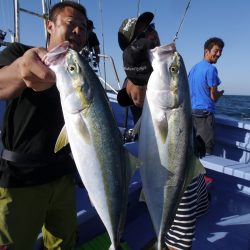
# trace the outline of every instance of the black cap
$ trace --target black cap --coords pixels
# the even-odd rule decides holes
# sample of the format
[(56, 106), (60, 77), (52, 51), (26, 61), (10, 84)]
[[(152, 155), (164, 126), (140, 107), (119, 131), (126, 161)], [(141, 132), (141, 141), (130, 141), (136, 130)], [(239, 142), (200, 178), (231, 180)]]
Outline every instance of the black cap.
[(90, 28), (95, 29), (94, 25), (92, 20), (88, 20), (87, 23), (87, 27)]
[(145, 23), (149, 25), (152, 21), (154, 17), (154, 14), (150, 12), (145, 12), (142, 14), (137, 18), (128, 18), (124, 20), (123, 21), (119, 29), (118, 34), (118, 42), (121, 49), (124, 50), (130, 43), (133, 39), (135, 34), (134, 35), (137, 26), (141, 23)]

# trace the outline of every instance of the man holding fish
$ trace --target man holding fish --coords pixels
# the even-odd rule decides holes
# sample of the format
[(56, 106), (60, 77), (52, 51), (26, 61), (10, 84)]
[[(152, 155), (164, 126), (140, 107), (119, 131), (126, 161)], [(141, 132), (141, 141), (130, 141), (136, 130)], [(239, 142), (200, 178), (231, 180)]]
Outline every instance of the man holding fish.
[(128, 18), (123, 21), (118, 32), (118, 40), (120, 47), (123, 51), (123, 57), (124, 67), (128, 80), (127, 86), (118, 93), (118, 102), (123, 106), (135, 105), (137, 107), (143, 107), (138, 116), (142, 113), (139, 140), (139, 158), (142, 162), (140, 170), (142, 179), (143, 191), (157, 237), (156, 249), (161, 250), (166, 248), (170, 250), (179, 249), (191, 249), (195, 228), (196, 218), (207, 210), (208, 205), (207, 192), (203, 176), (204, 170), (194, 152), (192, 129), (192, 118), (187, 76), (183, 60), (176, 50), (174, 44), (159, 46), (159, 40), (157, 32), (152, 30), (152, 22), (154, 15), (148, 11), (136, 18)]
[(53, 6), (49, 14), (47, 29), (49, 40), (48, 48), (34, 48), (18, 43), (13, 43), (2, 51), (0, 55), (0, 99), (8, 101), (2, 134), (4, 149), (1, 153), (0, 176), (0, 249), (28, 250), (33, 248), (38, 235), (42, 228), (45, 249), (54, 249), (54, 245), (59, 249), (69, 250), (75, 246), (76, 236), (76, 217), (74, 181), (72, 177), (76, 170), (74, 162), (69, 154), (70, 150), (67, 146), (55, 155), (54, 150), (56, 140), (64, 123), (58, 90), (55, 85), (56, 78), (54, 73), (41, 61), (45, 54), (53, 48), (65, 41), (69, 41), (69, 47), (79, 52), (86, 45), (87, 29), (87, 14), (85, 8), (81, 5), (71, 1), (64, 1)]

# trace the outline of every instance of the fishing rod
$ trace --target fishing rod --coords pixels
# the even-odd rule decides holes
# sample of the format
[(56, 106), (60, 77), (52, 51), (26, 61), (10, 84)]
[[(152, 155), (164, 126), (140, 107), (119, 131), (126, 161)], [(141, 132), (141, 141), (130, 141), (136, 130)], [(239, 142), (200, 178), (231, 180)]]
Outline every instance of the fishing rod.
[(178, 35), (182, 26), (188, 10), (190, 6), (191, 0), (189, 0), (189, 1), (186, 8), (183, 16), (177, 31), (173, 40), (174, 44), (177, 39), (178, 39)]
[[(103, 14), (101, 0), (99, 0), (99, 7), (100, 15), (101, 23), (101, 27), (102, 43), (102, 52), (105, 56), (105, 50), (104, 39), (104, 35), (103, 20)], [(103, 61), (104, 73), (105, 88), (106, 90), (106, 80), (107, 82), (106, 75), (106, 64), (105, 60)], [(99, 67), (99, 72), (101, 72), (100, 69)]]
[(137, 7), (137, 17), (139, 17), (140, 11), (140, 2), (142, 1), (138, 0)]

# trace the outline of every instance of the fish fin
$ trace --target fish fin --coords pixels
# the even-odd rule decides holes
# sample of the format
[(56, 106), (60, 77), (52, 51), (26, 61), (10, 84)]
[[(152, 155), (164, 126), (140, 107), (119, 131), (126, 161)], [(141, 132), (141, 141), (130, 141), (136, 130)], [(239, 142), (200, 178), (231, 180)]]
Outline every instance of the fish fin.
[(194, 176), (192, 177), (195, 177), (201, 174), (205, 174), (206, 172), (205, 168), (204, 167), (200, 161), (199, 158), (198, 158), (195, 156), (193, 156), (195, 159), (194, 172)]
[(108, 250), (116, 250), (116, 249), (112, 243)]
[(66, 127), (65, 124), (61, 131), (58, 137), (55, 145), (54, 152), (57, 153), (59, 151), (69, 143), (68, 139), (67, 130), (66, 132)]
[(92, 207), (95, 207), (94, 204), (91, 199), (89, 195), (88, 194), (89, 201)]
[(141, 117), (140, 117), (134, 126), (133, 131), (133, 136), (139, 135), (140, 131), (141, 123)]
[(128, 248), (126, 247), (122, 248), (124, 247), (121, 245), (117, 247), (114, 247), (114, 245), (112, 243), (108, 250), (123, 250)]
[(167, 137), (168, 133), (168, 121), (167, 123), (164, 119), (164, 121), (158, 123), (157, 125), (157, 129), (161, 139), (162, 143), (165, 144), (166, 142)]
[(192, 179), (196, 177), (201, 174), (205, 174), (206, 172), (205, 168), (204, 167), (201, 163), (199, 159), (200, 158), (198, 158), (194, 155), (193, 155), (190, 161), (191, 166), (192, 166), (190, 171), (189, 174), (187, 182), (187, 185), (191, 183)]
[(83, 111), (80, 114), (80, 116), (81, 122), (77, 123), (79, 124), (78, 128), (80, 133), (83, 137), (85, 141), (87, 144), (91, 144), (91, 137), (88, 129), (84, 120), (82, 116), (84, 116)]
[(135, 156), (125, 149), (123, 150), (125, 150), (126, 166), (127, 183), (129, 186), (130, 181), (132, 177), (132, 176), (137, 168), (141, 165), (141, 161)]
[(139, 198), (139, 202), (146, 202), (145, 195), (143, 190), (142, 188)]

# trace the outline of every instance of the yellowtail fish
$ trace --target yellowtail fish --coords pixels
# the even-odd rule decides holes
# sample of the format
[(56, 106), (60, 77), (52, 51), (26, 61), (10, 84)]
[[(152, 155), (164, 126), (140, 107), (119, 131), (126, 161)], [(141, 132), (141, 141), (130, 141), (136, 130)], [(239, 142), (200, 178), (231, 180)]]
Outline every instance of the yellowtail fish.
[(105, 226), (110, 237), (111, 243), (110, 249), (118, 249), (121, 235), (124, 225), (126, 214), (128, 195), (128, 185), (131, 174), (131, 170), (137, 161), (133, 156), (128, 154), (123, 147), (122, 137), (116, 122), (105, 91), (102, 86), (98, 78), (85, 59), (75, 51), (68, 48), (68, 43), (66, 42), (48, 53), (45, 57), (44, 61), (56, 73), (56, 85), (60, 93), (61, 104), (65, 122), (65, 126), (62, 130), (56, 145), (56, 152), (69, 142), (78, 171), (85, 187), (88, 192), (91, 201)]
[(183, 60), (180, 54), (177, 52), (174, 44), (154, 48), (150, 52), (150, 56), (153, 70), (148, 83), (141, 121), (139, 140), (139, 158), (141, 161), (141, 166), (140, 170), (145, 198), (158, 240), (158, 250), (163, 249), (163, 244), (164, 235), (170, 227), (172, 223), (180, 200), (188, 184), (191, 182), (192, 178), (204, 172), (204, 168), (194, 154), (193, 143), (191, 108), (187, 75)]

